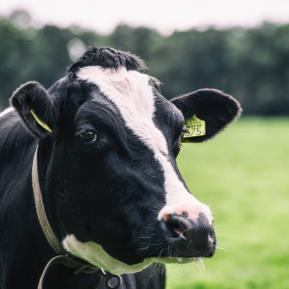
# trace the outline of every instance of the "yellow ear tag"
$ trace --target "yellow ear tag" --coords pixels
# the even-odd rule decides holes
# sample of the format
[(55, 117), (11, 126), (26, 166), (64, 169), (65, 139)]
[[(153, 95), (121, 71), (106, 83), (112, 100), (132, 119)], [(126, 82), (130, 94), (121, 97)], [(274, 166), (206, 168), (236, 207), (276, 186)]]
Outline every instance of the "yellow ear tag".
[(52, 133), (52, 131), (50, 127), (41, 119), (38, 117), (36, 113), (32, 110), (30, 111), (33, 117), (38, 124), (47, 131), (51, 133)]
[(205, 121), (200, 119), (195, 115), (193, 117), (185, 121), (186, 130), (183, 136), (184, 139), (189, 138), (203, 136), (206, 134), (206, 125)]

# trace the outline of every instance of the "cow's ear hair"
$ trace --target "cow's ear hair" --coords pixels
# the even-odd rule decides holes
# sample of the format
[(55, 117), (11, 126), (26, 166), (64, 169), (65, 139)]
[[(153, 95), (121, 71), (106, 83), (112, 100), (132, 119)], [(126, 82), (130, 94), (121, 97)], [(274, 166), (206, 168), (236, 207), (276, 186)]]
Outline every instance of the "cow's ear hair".
[(40, 138), (52, 134), (54, 130), (54, 112), (51, 98), (48, 94), (46, 90), (37, 82), (27, 82), (19, 87), (13, 94), (10, 100), (10, 104), (14, 107), (29, 130), (31, 131), (33, 135)]
[(201, 89), (191, 93), (171, 99), (171, 102), (179, 108), (183, 114), (186, 121), (187, 130), (184, 134), (183, 139), (184, 142), (202, 142), (214, 136), (238, 116), (239, 116), (242, 110), (239, 102), (232, 97), (218, 90), (212, 89)]

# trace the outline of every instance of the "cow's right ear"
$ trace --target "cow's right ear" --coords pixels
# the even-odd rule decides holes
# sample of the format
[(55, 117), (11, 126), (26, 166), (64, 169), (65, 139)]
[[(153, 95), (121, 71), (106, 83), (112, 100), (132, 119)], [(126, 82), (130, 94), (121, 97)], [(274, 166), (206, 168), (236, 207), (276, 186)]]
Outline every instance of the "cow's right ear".
[(20, 86), (13, 94), (10, 100), (11, 105), (14, 107), (29, 130), (36, 136), (40, 138), (52, 134), (54, 130), (55, 119), (54, 117), (55, 115), (52, 103), (52, 101), (47, 92), (38, 82), (29, 82)]

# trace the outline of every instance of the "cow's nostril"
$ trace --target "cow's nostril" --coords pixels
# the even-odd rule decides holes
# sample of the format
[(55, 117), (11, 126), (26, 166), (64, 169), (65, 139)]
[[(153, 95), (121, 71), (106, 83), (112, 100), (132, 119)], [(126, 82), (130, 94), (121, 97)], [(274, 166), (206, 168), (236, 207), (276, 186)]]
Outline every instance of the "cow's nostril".
[(174, 244), (175, 251), (174, 251), (173, 255), (179, 257), (210, 257), (214, 255), (216, 246), (216, 239), (213, 227), (209, 224), (207, 219), (204, 215), (200, 214), (198, 219), (193, 220), (188, 218), (189, 217), (181, 213), (181, 215), (173, 213), (164, 215), (161, 225), (166, 233), (168, 238), (171, 238), (170, 242)]
[(191, 224), (188, 219), (184, 218), (184, 217), (173, 214), (168, 214), (164, 217), (165, 225), (166, 223), (166, 228), (171, 232), (174, 237), (180, 237), (185, 238), (186, 234), (187, 231), (191, 228)]

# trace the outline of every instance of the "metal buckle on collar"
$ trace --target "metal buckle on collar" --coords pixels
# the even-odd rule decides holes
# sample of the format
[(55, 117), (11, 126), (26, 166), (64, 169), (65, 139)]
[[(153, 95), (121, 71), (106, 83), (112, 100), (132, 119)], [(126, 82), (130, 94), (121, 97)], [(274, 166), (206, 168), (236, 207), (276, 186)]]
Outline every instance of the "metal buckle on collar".
[(108, 288), (113, 289), (119, 288), (122, 283), (122, 277), (120, 275), (116, 275), (103, 271), (105, 270), (101, 268), (100, 270), (103, 276), (105, 277), (106, 281), (105, 283)]
[(99, 271), (104, 277), (106, 286), (111, 289), (115, 289), (119, 288), (122, 283), (122, 277), (119, 275), (115, 275), (108, 272), (105, 272), (105, 270), (90, 266), (89, 264), (81, 264), (79, 261), (72, 257), (68, 255), (59, 255), (50, 259), (48, 263), (46, 265), (43, 271), (37, 287), (39, 289), (44, 289), (43, 285), (47, 275), (49, 271), (54, 265), (59, 264), (63, 265), (71, 269), (74, 269), (74, 274), (78, 275), (78, 274), (82, 273), (91, 274), (95, 274)]

